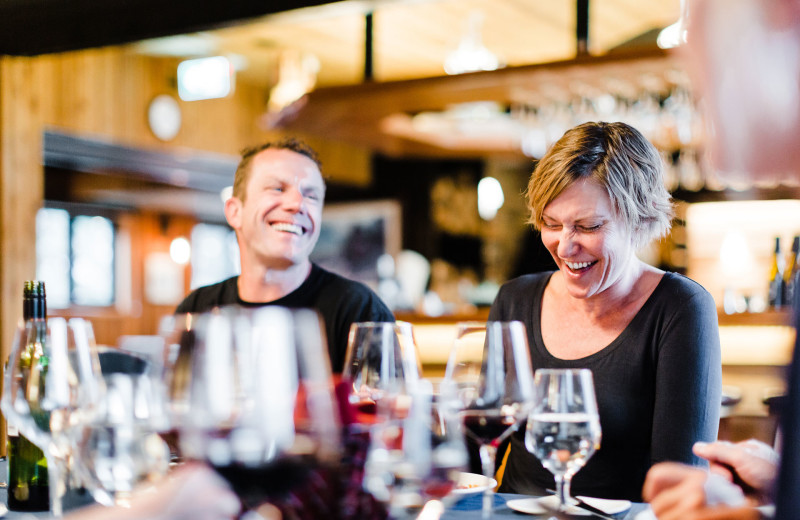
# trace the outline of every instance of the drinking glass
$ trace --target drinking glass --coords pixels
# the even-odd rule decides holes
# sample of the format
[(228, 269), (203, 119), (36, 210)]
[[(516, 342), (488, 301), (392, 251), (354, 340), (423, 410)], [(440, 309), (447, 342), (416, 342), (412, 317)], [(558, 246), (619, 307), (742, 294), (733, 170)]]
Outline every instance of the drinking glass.
[(374, 425), (370, 431), (370, 444), (365, 465), (364, 486), (378, 500), (388, 506), (390, 515), (394, 518), (415, 517), (428, 502), (435, 501), (442, 503), (449, 501), (450, 495), (467, 463), (467, 453), (456, 407), (449, 406), (445, 399), (434, 402), (433, 386), (429, 381), (421, 380), (407, 391), (409, 407), (392, 407), (387, 413), (384, 421)]
[(559, 509), (563, 511), (569, 504), (571, 479), (585, 464), (599, 446), (601, 439), (601, 430), (591, 370), (585, 369), (538, 369), (535, 374), (536, 402), (527, 422), (525, 441), (526, 448), (537, 457), (555, 478)]
[(163, 431), (166, 418), (160, 390), (150, 374), (111, 373), (105, 376), (106, 386), (106, 395), (94, 417), (79, 427), (75, 442), (76, 465), (75, 470), (80, 481), (90, 492), (95, 500), (104, 505), (129, 505), (131, 493), (136, 486), (144, 483), (157, 481), (166, 474), (169, 467), (169, 447), (156, 432)]
[(51, 513), (58, 517), (63, 515), (62, 501), (66, 490), (73, 454), (73, 439), (76, 429), (93, 417), (105, 391), (90, 321), (79, 318), (66, 319), (56, 317), (48, 319), (45, 342), (40, 341), (32, 358), (28, 357), (25, 346), (38, 334), (36, 325), (29, 322), (17, 329), (6, 376), (2, 402), (3, 411), (8, 421), (16, 425), (22, 434), (43, 450), (47, 458), (50, 489)]
[(361, 322), (352, 324), (349, 334), (346, 360), (342, 377), (352, 383), (352, 391), (349, 397), (350, 401), (360, 411), (366, 413), (377, 413), (376, 403), (404, 392), (407, 384), (413, 384), (419, 380), (421, 371), (418, 352), (411, 324), (406, 322)]
[(316, 472), (334, 468), (340, 457), (339, 426), (323, 330), (318, 314), (310, 310), (293, 310), (271, 306), (250, 311), (232, 307), (197, 316), (193, 328), (195, 338), (188, 384), (188, 409), (177, 426), (181, 453), (185, 458), (205, 461), (227, 480), (242, 502), (244, 510), (253, 509), (267, 501), (279, 501), (296, 490), (305, 486)]
[[(478, 444), (483, 475), (489, 478), (493, 478), (497, 448), (501, 442), (515, 430), (522, 419), (529, 413), (534, 398), (533, 379), (529, 350), (524, 323), (516, 321), (507, 322), (491, 321), (486, 323), (462, 322), (457, 324), (456, 337), (447, 365), (442, 388), (451, 388), (459, 403), (459, 415), (464, 427), (465, 435)], [(484, 519), (491, 517), (494, 490), (488, 489), (484, 492), (482, 515)]]

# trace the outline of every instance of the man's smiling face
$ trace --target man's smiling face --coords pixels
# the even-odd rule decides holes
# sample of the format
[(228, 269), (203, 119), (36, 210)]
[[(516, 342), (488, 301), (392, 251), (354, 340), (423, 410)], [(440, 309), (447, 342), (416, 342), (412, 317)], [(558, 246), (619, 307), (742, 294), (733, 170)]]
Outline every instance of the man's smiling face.
[(317, 164), (308, 157), (287, 149), (271, 148), (258, 153), (252, 160), (244, 200), (233, 198), (226, 209), (228, 220), (239, 236), (241, 254), (269, 268), (283, 269), (306, 262), (319, 237), (325, 190), (325, 185)]

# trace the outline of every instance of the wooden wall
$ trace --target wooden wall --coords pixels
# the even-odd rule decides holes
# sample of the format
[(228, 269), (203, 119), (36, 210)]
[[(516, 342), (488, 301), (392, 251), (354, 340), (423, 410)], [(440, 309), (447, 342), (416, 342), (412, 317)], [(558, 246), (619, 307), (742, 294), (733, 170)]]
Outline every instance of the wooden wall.
[[(224, 99), (180, 103), (183, 117), (183, 125), (177, 137), (169, 143), (161, 143), (148, 130), (146, 118), (148, 103), (157, 95), (166, 93), (176, 96), (176, 59), (150, 58), (134, 55), (122, 46), (35, 57), (0, 57), (0, 358), (6, 359), (13, 334), (13, 326), (21, 316), (22, 281), (35, 277), (35, 213), (43, 205), (42, 130), (54, 126), (65, 132), (109, 140), (119, 144), (155, 150), (199, 150), (236, 155), (244, 146), (278, 137), (278, 133), (261, 130), (257, 122), (266, 104), (266, 93), (241, 82), (237, 83), (235, 94)], [(171, 309), (149, 306), (143, 301), (141, 265), (146, 252), (165, 249), (156, 215), (141, 214), (119, 223), (131, 233), (134, 266), (132, 304), (128, 311), (102, 313), (93, 317), (101, 341), (111, 342), (114, 334), (153, 333), (158, 316)], [(338, 182), (365, 184), (370, 180), (370, 154), (365, 150), (305, 137), (319, 151), (327, 177)], [(172, 221), (187, 234), (192, 221)], [(78, 308), (70, 311), (79, 314), (86, 310)]]

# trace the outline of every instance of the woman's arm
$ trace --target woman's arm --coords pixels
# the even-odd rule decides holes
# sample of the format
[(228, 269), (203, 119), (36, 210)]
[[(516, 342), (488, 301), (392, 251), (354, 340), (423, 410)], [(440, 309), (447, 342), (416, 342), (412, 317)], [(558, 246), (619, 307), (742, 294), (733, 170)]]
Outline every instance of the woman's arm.
[(713, 298), (704, 290), (692, 294), (686, 301), (675, 301), (671, 303), (674, 312), (666, 317), (659, 340), (657, 356), (656, 388), (651, 439), (651, 463), (674, 461), (695, 465), (706, 465), (705, 461), (692, 453), (692, 445), (698, 441), (712, 442), (717, 438), (721, 400), (721, 358), (716, 308)]

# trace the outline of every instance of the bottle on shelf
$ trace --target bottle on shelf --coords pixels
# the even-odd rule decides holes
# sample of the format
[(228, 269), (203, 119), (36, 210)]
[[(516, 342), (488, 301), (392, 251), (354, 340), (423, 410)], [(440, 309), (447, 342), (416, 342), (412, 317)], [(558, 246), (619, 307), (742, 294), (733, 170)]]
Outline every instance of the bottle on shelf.
[(780, 309), (784, 304), (785, 284), (784, 276), (785, 268), (785, 259), (781, 251), (780, 237), (775, 237), (775, 246), (772, 259), (772, 264), (769, 279), (768, 302), (770, 308), (775, 309)]
[[(15, 427), (7, 424), (8, 502), (8, 509), (15, 511), (48, 511), (50, 507), (47, 462), (43, 451), (19, 433)], [(26, 368), (30, 370), (30, 362), (41, 354), (42, 344), (46, 335), (46, 299), (44, 281), (26, 281), (24, 285), (23, 298), (23, 317), (26, 322), (36, 333), (29, 336), (24, 357), (28, 364)]]
[(800, 236), (794, 236), (791, 250), (788, 262), (785, 271), (784, 279), (785, 283), (784, 304), (788, 306), (792, 305), (797, 285), (800, 281), (798, 278), (800, 277)]

